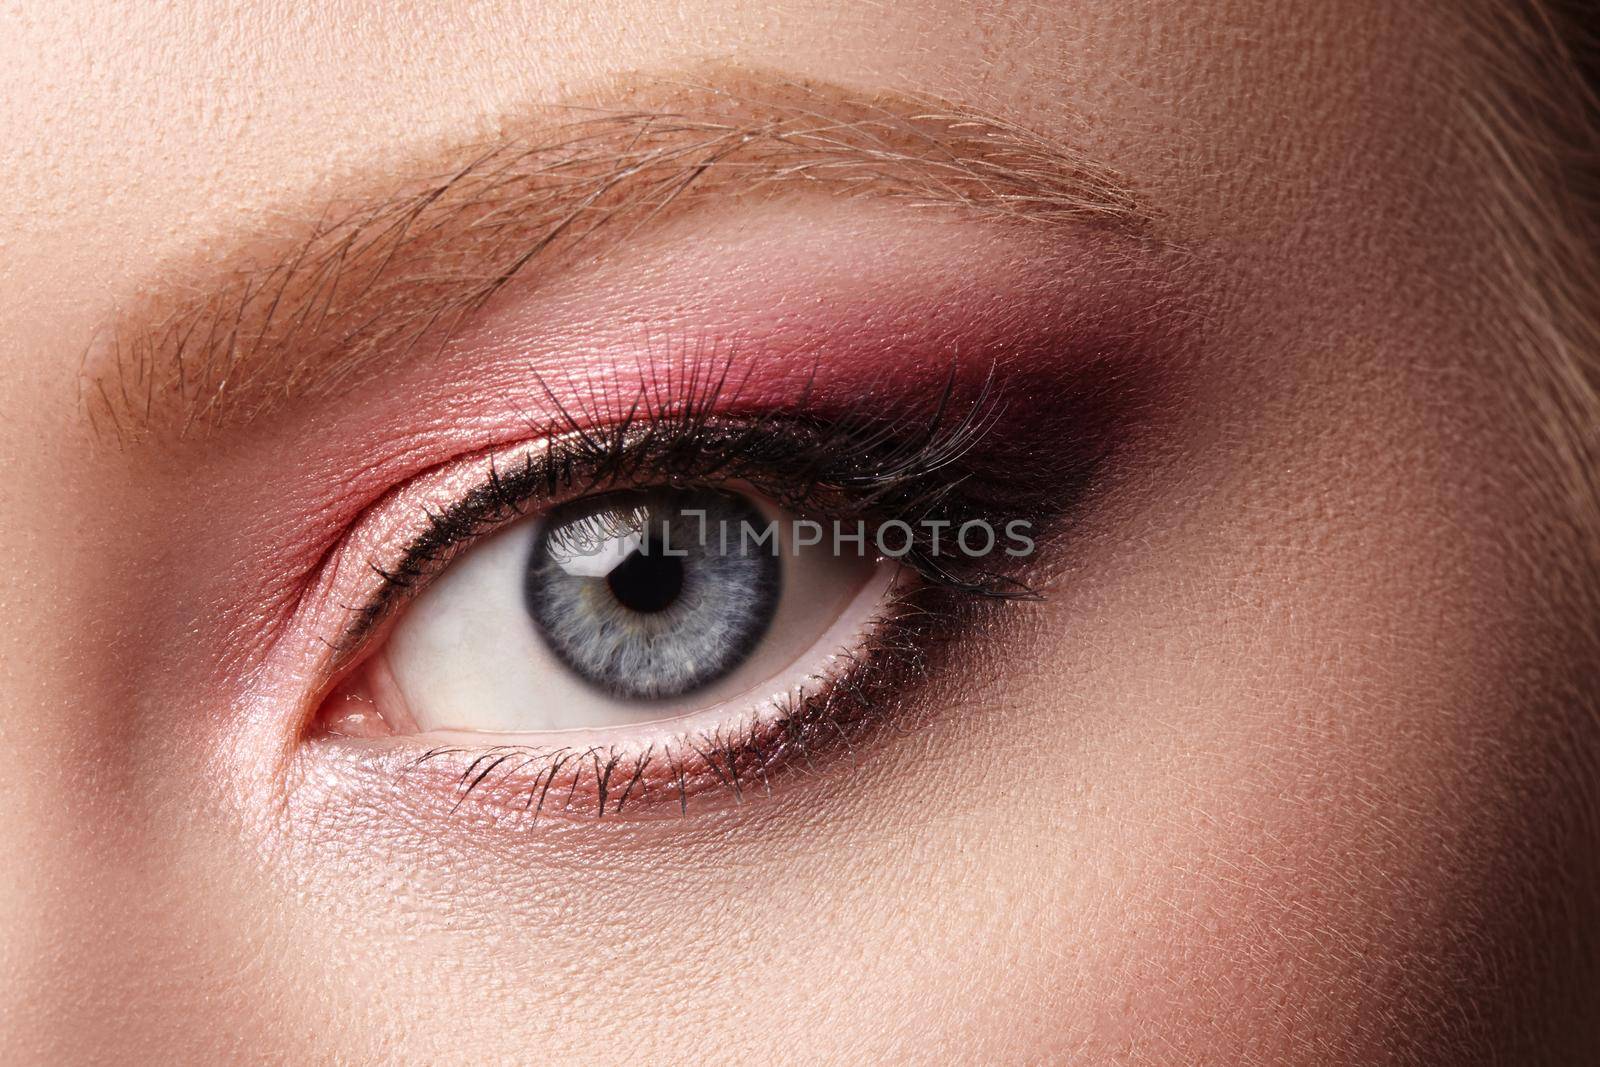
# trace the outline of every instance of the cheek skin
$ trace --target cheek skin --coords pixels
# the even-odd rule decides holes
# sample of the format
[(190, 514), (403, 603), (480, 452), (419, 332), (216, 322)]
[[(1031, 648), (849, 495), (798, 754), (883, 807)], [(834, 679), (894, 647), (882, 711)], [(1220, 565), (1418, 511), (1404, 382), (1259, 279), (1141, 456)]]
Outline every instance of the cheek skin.
[[(1525, 590), (1548, 584), (1548, 562), (1505, 546), (1539, 544), (1527, 515), (1471, 488), (1487, 460), (1435, 425), (1413, 397), (1355, 374), (1339, 402), (1324, 388), (1322, 411), (1296, 405), (1275, 421), (1272, 393), (1256, 396), (1251, 455), (1196, 457), (1151, 521), (1175, 508), (1193, 516), (1179, 528), (1154, 528), (1148, 552), (1124, 548), (1084, 570), (1072, 598), (1093, 604), (1092, 620), (1073, 619), (1071, 629), (1118, 653), (1080, 684), (1057, 678), (1084, 711), (1094, 785), (1066, 792), (1093, 814), (1051, 840), (1076, 840), (1088, 856), (1126, 855), (1130, 863), (1111, 877), (1125, 956), (1101, 989), (1144, 990), (1131, 1017), (1112, 1000), (1101, 1009), (1107, 1048), (1160, 1058), (1143, 1027), (1161, 1019), (1224, 1062), (1372, 1062), (1396, 1054), (1474, 1063), (1492, 1049), (1539, 1047), (1552, 1003), (1578, 1018), (1588, 949), (1556, 947), (1561, 913), (1594, 884), (1574, 806), (1593, 796), (1593, 737), (1569, 747), (1568, 723), (1583, 707), (1551, 680), (1570, 676), (1570, 628), (1527, 600)], [(1033, 717), (1041, 750), (1053, 744), (1041, 717)], [(1137, 524), (1120, 530), (1143, 546)]]

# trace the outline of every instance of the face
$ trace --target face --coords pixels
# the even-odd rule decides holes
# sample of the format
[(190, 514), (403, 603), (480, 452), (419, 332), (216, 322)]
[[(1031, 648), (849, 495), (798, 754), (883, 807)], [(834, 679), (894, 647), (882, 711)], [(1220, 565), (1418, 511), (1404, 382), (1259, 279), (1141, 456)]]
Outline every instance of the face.
[(1556, 467), (1535, 392), (1522, 281), (1506, 281), (1509, 170), (1479, 135), (1481, 72), (1461, 15), (1351, 3), (1090, 4), (597, 2), (284, 9), (192, 1), (131, 11), (71, 3), (3, 17), (0, 114), (3, 574), (0, 1059), (45, 1060), (928, 1062), (1447, 1062), (1591, 1049), (1594, 773), (1594, 549)]

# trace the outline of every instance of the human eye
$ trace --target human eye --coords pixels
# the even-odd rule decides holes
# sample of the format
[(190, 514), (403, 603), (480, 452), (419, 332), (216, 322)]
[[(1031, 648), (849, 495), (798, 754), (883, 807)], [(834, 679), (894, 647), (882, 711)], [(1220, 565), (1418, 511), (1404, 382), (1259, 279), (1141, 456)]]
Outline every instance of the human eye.
[(1025, 578), (1038, 537), (1063, 498), (1056, 484), (1014, 460), (1022, 446), (1006, 428), (1004, 399), (991, 381), (964, 394), (951, 383), (918, 401), (745, 410), (728, 400), (726, 376), (695, 373), (680, 396), (647, 391), (617, 419), (566, 413), (545, 434), (447, 465), (395, 491), (348, 541), (342, 567), (366, 578), (337, 646), (343, 664), (314, 721), (309, 741), (386, 764), (420, 786), (538, 817), (679, 813), (772, 790), (784, 776), (809, 775), (886, 726), (916, 687), (938, 674), (949, 647), (982, 616), (1034, 595)]

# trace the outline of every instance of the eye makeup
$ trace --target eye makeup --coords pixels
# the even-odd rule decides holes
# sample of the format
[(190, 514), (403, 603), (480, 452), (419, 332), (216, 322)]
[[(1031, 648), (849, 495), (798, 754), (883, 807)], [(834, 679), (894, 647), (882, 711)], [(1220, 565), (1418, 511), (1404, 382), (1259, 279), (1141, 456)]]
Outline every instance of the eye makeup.
[[(583, 292), (510, 293), (477, 324), (354, 413), (341, 438), (373, 441), (371, 465), (353, 470), (341, 499), (295, 506), (336, 532), (320, 548), (288, 632), (309, 639), (298, 663), (267, 681), (306, 694), (289, 754), (298, 774), (441, 816), (469, 808), (535, 819), (670, 815), (706, 810), (859, 763), (869, 744), (960, 700), (964, 663), (1003, 654), (1006, 631), (1071, 563), (1077, 529), (1102, 506), (1100, 488), (1163, 401), (1185, 306), (1138, 258), (1104, 256), (1100, 274), (1059, 246), (1046, 258), (1027, 258), (1028, 243), (1009, 240), (975, 253), (970, 227), (902, 227), (883, 242), (851, 207), (849, 265), (839, 262), (835, 217), (824, 211), (809, 231), (781, 212), (746, 225), (736, 246), (678, 234), (663, 242), (642, 287), (635, 264), (587, 275)], [(913, 538), (846, 624), (777, 677), (734, 700), (614, 731), (512, 735), (456, 730), (431, 734), (373, 717), (358, 682), (407, 609), (470, 551), (511, 528), (607, 492), (655, 490), (751, 492), (793, 518), (866, 529), (906, 524)], [(1000, 531), (1020, 519), (1031, 532), (1031, 554), (965, 556), (933, 541), (978, 520)], [(808, 272), (777, 268), (806, 258)], [(757, 246), (767, 225), (780, 240)]]
[(988, 596), (1023, 596), (1027, 588), (977, 560), (939, 549), (937, 533), (975, 521), (1001, 526), (1009, 521), (1034, 522), (1033, 512), (1043, 506), (1039, 473), (1022, 466), (988, 462), (977, 448), (997, 415), (999, 401), (985, 385), (976, 397), (957, 401), (951, 379), (919, 418), (914, 408), (896, 418), (883, 398), (865, 397), (853, 407), (824, 417), (799, 410), (732, 419), (715, 414), (728, 383), (726, 366), (716, 378), (687, 374), (681, 397), (663, 398), (658, 387), (646, 386), (617, 423), (585, 426), (580, 416), (559, 408), (560, 434), (499, 456), (475, 457), (480, 479), (441, 511), (421, 510), (425, 524), (394, 562), (370, 561), (383, 586), (357, 613), (344, 642), (359, 642), (405, 596), (483, 533), (527, 514), (535, 502), (547, 505), (619, 487), (748, 485), (796, 515), (820, 515), (834, 522), (900, 520), (912, 528), (902, 560), (929, 582)]
[(1065, 476), (1072, 463), (1041, 470), (1025, 458), (1031, 449), (995, 427), (1009, 425), (1006, 401), (993, 379), (963, 394), (953, 373), (931, 394), (916, 401), (866, 396), (853, 406), (807, 406), (805, 396), (791, 408), (738, 417), (718, 413), (738, 403), (730, 366), (684, 367), (671, 382), (646, 381), (623, 419), (599, 426), (563, 409), (559, 435), (465, 461), (477, 480), (450, 471), (446, 479), (467, 487), (441, 506), (408, 504), (421, 523), (393, 559), (377, 554), (367, 562), (377, 584), (358, 605), (340, 643), (341, 655), (355, 657), (413, 597), (475, 542), (553, 506), (630, 486), (717, 487), (735, 484), (758, 492), (792, 515), (853, 525), (869, 539), (882, 522), (897, 522), (910, 532), (891, 582), (874, 584), (862, 618), (844, 633), (830, 633), (813, 666), (749, 700), (635, 729), (502, 742), (505, 735), (452, 733), (449, 742), (414, 749), (429, 736), (359, 740), (338, 736), (337, 718), (349, 714), (350, 690), (333, 694), (332, 709), (313, 730), (315, 745), (364, 745), (406, 778), (524, 813), (529, 817), (684, 812), (713, 794), (739, 801), (750, 791), (765, 792), (783, 772), (812, 773), (821, 761), (853, 751), (927, 675), (937, 642), (952, 644), (993, 604), (1036, 596), (1019, 575), (1035, 562), (1024, 553), (954, 551), (954, 531), (972, 522), (990, 528), (1019, 524), (1043, 536), (1071, 506), (1084, 479)]

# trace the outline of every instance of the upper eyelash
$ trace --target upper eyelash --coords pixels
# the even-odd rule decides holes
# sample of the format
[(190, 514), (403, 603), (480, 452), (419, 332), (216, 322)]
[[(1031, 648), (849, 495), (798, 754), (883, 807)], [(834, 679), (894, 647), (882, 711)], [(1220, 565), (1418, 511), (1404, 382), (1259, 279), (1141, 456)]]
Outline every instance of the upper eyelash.
[[(922, 411), (887, 417), (865, 400), (825, 417), (787, 409), (740, 417), (715, 413), (729, 387), (726, 371), (717, 377), (687, 374), (679, 391), (663, 395), (655, 388), (644, 388), (622, 420), (589, 424), (554, 400), (561, 433), (508, 472), (491, 465), (485, 481), (439, 512), (425, 511), (426, 526), (391, 565), (368, 561), (383, 583), (369, 601), (359, 607), (342, 643), (346, 648), (358, 642), (459, 550), (507, 522), (528, 516), (530, 502), (557, 503), (562, 499), (624, 486), (744, 482), (790, 510), (840, 519), (903, 520), (918, 530), (924, 518), (954, 523), (993, 518), (999, 501), (1011, 512), (1005, 517), (1036, 519), (1040, 503), (1033, 477), (1013, 465), (968, 463), (1003, 410), (989, 382), (957, 411), (953, 371), (937, 398)], [(933, 585), (986, 597), (1033, 598), (1038, 594), (1013, 577), (993, 569), (948, 567), (923, 541), (915, 541), (903, 561)]]

